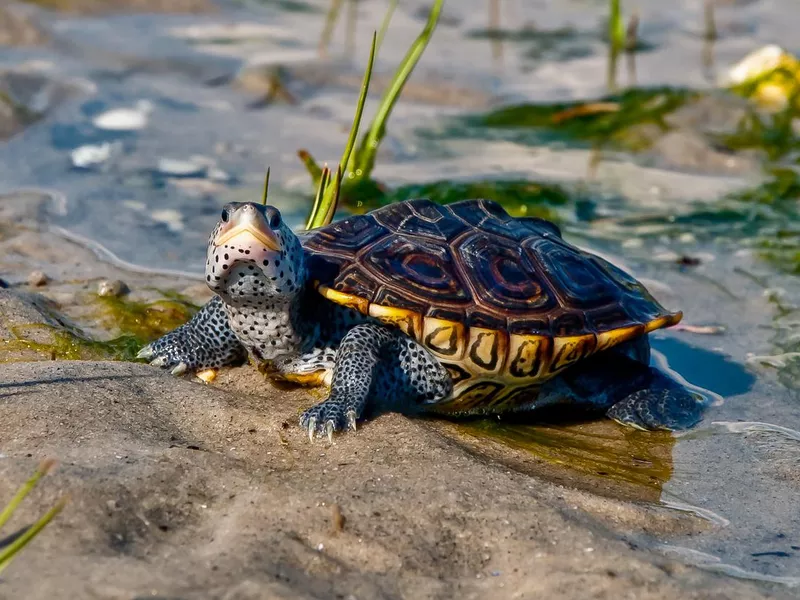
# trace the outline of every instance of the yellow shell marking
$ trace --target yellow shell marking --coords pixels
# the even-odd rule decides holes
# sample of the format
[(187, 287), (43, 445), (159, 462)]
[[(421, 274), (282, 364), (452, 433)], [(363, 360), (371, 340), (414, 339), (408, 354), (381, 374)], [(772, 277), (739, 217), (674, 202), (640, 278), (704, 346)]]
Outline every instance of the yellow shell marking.
[(651, 321), (645, 325), (645, 332), (648, 333), (658, 329), (672, 326), (678, 323), (682, 318), (682, 312), (677, 312), (677, 313), (658, 318)]
[(511, 334), (510, 339), (507, 372), (513, 378), (535, 378), (543, 374), (544, 369), (550, 360), (548, 353), (551, 347), (551, 339), (544, 336)]
[(508, 335), (503, 331), (474, 327), (470, 327), (465, 360), (469, 361), (473, 370), (478, 373), (500, 373), (505, 365), (508, 345)]
[(327, 299), (335, 303), (357, 310), (363, 314), (368, 314), (369, 302), (365, 299), (354, 295), (341, 292), (324, 285), (320, 285), (317, 290)]
[(645, 332), (644, 327), (639, 325), (617, 329), (597, 334), (597, 341), (595, 353), (612, 347), (641, 335)]
[(425, 316), (423, 323), (422, 343), (436, 356), (452, 360), (460, 360), (463, 356), (465, 348), (465, 329), (463, 324), (457, 322)]
[(413, 311), (375, 304), (369, 304), (368, 311), (369, 316), (373, 317), (387, 324), (397, 327), (410, 337), (420, 342), (420, 334), (422, 331), (422, 316)]
[(553, 347), (552, 362), (550, 366), (550, 373), (554, 373), (563, 369), (594, 352), (596, 344), (596, 336), (593, 334), (586, 335), (557, 337), (553, 339)]

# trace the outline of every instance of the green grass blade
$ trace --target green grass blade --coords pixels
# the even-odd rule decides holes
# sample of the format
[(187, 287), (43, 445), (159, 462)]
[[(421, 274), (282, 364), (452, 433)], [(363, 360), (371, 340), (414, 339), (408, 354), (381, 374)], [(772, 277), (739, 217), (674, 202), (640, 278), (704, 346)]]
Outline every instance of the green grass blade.
[(610, 0), (609, 31), (609, 41), (615, 52), (619, 52), (624, 48), (625, 42), (625, 28), (622, 17), (620, 6), (620, 0)]
[(0, 513), (0, 529), (5, 525), (23, 500), (28, 494), (37, 484), (39, 480), (53, 469), (56, 463), (51, 458), (42, 462), (35, 473), (19, 489), (12, 499)]
[(331, 190), (329, 199), (325, 206), (326, 210), (323, 216), (322, 221), (319, 226), (326, 225), (332, 222), (339, 201), (342, 182), (342, 166), (339, 165), (336, 173), (333, 177), (333, 182), (329, 189)]
[(321, 206), (326, 188), (328, 184), (330, 171), (326, 165), (322, 170), (321, 170), (314, 202), (306, 223), (306, 229), (309, 230), (318, 226), (317, 224), (320, 220), (320, 214)]
[[(313, 229), (330, 223), (337, 208), (340, 195), (343, 174), (347, 165), (350, 161), (357, 137), (369, 88), (377, 47), (377, 34), (373, 33), (370, 55), (363, 79), (359, 99), (347, 142), (344, 149), (339, 166), (335, 174), (326, 168), (322, 170), (323, 174), (327, 169), (327, 175), (320, 177), (316, 198), (309, 215), (306, 226), (307, 229)], [(310, 155), (306, 151), (305, 155), (310, 159)], [(301, 159), (305, 157), (301, 153)]]
[(377, 50), (379, 51), (394, 12), (397, 6), (398, 2), (397, 0), (390, 0), (390, 5), (380, 27), (377, 38)]
[(2, 572), (11, 562), (18, 552), (22, 550), (50, 521), (61, 512), (68, 501), (68, 497), (64, 496), (52, 508), (35, 523), (1, 552), (0, 553), (0, 572)]
[(349, 163), (352, 152), (355, 145), (360, 124), (372, 74), (377, 47), (377, 34), (373, 32), (373, 37), (367, 66), (363, 77), (361, 89), (354, 118), (347, 143), (340, 162), (340, 167), (344, 172)]
[(267, 202), (270, 174), (270, 167), (268, 167), (266, 173), (262, 198), (262, 205), (266, 206)]
[(440, 15), (444, 0), (436, 0), (431, 9), (428, 20), (422, 32), (412, 45), (402, 62), (384, 95), (378, 110), (368, 132), (364, 137), (356, 154), (356, 170), (361, 170), (360, 178), (369, 178), (374, 165), (378, 147), (386, 132), (386, 123), (395, 104), (405, 84), (419, 60), (435, 30)]

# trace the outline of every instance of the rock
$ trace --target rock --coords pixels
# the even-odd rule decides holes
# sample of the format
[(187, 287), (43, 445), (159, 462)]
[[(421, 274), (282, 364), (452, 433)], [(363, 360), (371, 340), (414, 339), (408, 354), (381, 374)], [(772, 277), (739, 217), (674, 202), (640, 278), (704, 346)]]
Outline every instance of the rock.
[(130, 292), (129, 288), (126, 283), (120, 280), (103, 280), (98, 285), (98, 295), (105, 297), (118, 297)]
[[(25, 480), (42, 457), (58, 458), (61, 464), (22, 505), (20, 523), (30, 522), (67, 492), (73, 500), (3, 574), (4, 594), (10, 597), (81, 598), (85, 597), (278, 598), (348, 597), (381, 599), (403, 597), (525, 598), (529, 597), (758, 598), (768, 594), (753, 585), (638, 552), (587, 515), (573, 512), (565, 489), (475, 457), (420, 422), (395, 415), (383, 416), (333, 443), (311, 443), (295, 424), (300, 409), (313, 401), (306, 392), (277, 390), (250, 368), (227, 370), (220, 379), (233, 392), (180, 380), (148, 366), (128, 363), (51, 362), (5, 364), (2, 388), (4, 417), (0, 422), (3, 458), (0, 462), (0, 489), (12, 489)], [(340, 532), (331, 528), (333, 504), (348, 518)], [(616, 515), (625, 505), (606, 499), (595, 508)]]
[(0, 46), (26, 46), (39, 45), (45, 41), (46, 37), (41, 31), (28, 17), (23, 14), (19, 14), (10, 7), (0, 6)]
[(19, 69), (5, 70), (0, 71), (0, 140), (10, 137), (41, 118), (56, 106), (76, 93), (80, 87), (76, 84), (59, 81), (44, 73), (24, 69), (20, 67)]
[(32, 286), (36, 287), (40, 287), (45, 285), (49, 282), (49, 278), (44, 272), (40, 271), (34, 271), (29, 274), (27, 279), (27, 283)]

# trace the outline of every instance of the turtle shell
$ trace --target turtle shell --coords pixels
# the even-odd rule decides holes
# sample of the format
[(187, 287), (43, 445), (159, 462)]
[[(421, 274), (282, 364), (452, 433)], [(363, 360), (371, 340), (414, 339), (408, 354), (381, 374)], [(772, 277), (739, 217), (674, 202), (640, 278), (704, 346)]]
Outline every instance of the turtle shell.
[(540, 218), (511, 218), (499, 204), (486, 200), (466, 200), (444, 206), (422, 199), (400, 202), (314, 230), (304, 237), (311, 275), (324, 297), (396, 326), (431, 350), (451, 371), (453, 378), (491, 380), (498, 385), (519, 385), (544, 380), (590, 354), (679, 321), (682, 315), (665, 310), (636, 279), (603, 259), (564, 242), (557, 226)]

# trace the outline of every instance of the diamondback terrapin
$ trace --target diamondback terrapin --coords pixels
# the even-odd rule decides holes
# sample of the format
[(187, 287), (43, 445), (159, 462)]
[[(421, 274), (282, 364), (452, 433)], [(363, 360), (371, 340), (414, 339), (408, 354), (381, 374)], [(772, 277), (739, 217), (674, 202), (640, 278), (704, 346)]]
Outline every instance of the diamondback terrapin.
[(424, 199), (400, 202), (296, 236), (273, 206), (250, 203), (227, 204), (210, 238), (207, 253), (206, 282), (217, 295), (191, 321), (141, 350), (140, 356), (177, 373), (233, 364), (248, 355), (276, 377), (304, 384), (330, 386), (329, 398), (304, 412), (300, 421), (311, 437), (350, 428), (375, 409), (465, 415), (526, 411), (558, 403), (573, 403), (604, 411), (614, 420), (643, 429), (684, 429), (697, 423), (703, 410), (695, 395), (649, 364), (648, 332), (678, 323), (682, 313), (666, 311), (639, 282), (617, 267), (564, 241), (556, 224), (536, 218), (513, 219), (495, 201), (469, 200), (441, 206)]

